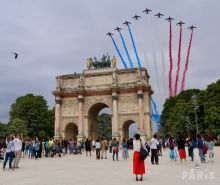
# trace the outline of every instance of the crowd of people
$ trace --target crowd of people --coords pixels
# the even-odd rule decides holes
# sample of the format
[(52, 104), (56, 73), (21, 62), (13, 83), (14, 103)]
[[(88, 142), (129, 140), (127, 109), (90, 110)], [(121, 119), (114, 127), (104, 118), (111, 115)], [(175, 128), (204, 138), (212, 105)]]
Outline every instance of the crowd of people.
[[(180, 135), (179, 137), (175, 138), (171, 136), (167, 139), (158, 138), (156, 134), (149, 140), (144, 143), (142, 142), (139, 134), (135, 134), (134, 138), (127, 140), (123, 138), (120, 144), (117, 138), (110, 139), (104, 138), (102, 139), (92, 140), (88, 138), (84, 141), (83, 140), (78, 142), (72, 139), (68, 140), (60, 140), (52, 138), (46, 138), (40, 141), (37, 136), (32, 139), (23, 139), (22, 135), (17, 134), (15, 135), (11, 135), (5, 139), (0, 139), (0, 160), (4, 160), (3, 165), (3, 170), (6, 170), (8, 163), (8, 168), (13, 170), (19, 167), (19, 162), (21, 157), (24, 157), (32, 159), (38, 159), (43, 157), (47, 158), (56, 156), (59, 157), (67, 155), (81, 155), (84, 150), (86, 157), (92, 156), (92, 151), (94, 152), (97, 160), (102, 159), (107, 159), (108, 153), (112, 153), (112, 161), (119, 161), (119, 149), (123, 160), (128, 160), (129, 156), (129, 150), (133, 150), (133, 173), (136, 177), (136, 181), (142, 181), (145, 173), (145, 164), (144, 160), (147, 156), (143, 159), (140, 159), (142, 149), (146, 150), (146, 155), (150, 156), (152, 165), (159, 165), (159, 156), (162, 156), (162, 151), (168, 150), (169, 157), (171, 161), (175, 161), (179, 158), (181, 162), (186, 161), (187, 156), (186, 152), (188, 149), (188, 155), (195, 165), (195, 168), (200, 168), (200, 164), (209, 161), (213, 163), (214, 151), (213, 152), (214, 145), (213, 138), (210, 136), (203, 137), (199, 134), (193, 137), (186, 138)], [(141, 178), (137, 178), (139, 174)]]

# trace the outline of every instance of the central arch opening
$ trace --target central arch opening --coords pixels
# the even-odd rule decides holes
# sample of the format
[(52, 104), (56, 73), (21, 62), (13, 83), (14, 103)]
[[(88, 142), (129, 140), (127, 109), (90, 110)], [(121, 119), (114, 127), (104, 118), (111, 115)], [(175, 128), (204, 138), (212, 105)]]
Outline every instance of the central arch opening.
[(134, 134), (136, 134), (138, 132), (137, 125), (133, 120), (126, 120), (128, 121), (124, 122), (122, 129), (122, 137), (128, 140), (128, 139), (133, 138)]
[(89, 119), (89, 132), (88, 134), (91, 139), (104, 138), (110, 138), (112, 134), (112, 121), (111, 123), (112, 116), (112, 112), (111, 110), (106, 104), (102, 103), (96, 103), (90, 108), (88, 117)]

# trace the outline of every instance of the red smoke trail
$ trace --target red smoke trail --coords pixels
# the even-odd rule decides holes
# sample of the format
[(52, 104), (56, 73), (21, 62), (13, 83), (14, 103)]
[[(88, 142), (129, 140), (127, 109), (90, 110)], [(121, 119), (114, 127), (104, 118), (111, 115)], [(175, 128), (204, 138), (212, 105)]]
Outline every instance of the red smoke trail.
[(181, 52), (182, 38), (182, 26), (180, 26), (180, 29), (179, 42), (178, 57), (178, 62), (177, 67), (178, 65), (176, 73), (175, 87), (174, 92), (174, 96), (176, 96), (178, 87), (179, 73), (180, 69), (181, 57)]
[(181, 91), (183, 91), (185, 87), (185, 82), (186, 74), (188, 67), (189, 60), (191, 47), (193, 34), (193, 30), (192, 30), (190, 38), (189, 47), (188, 48), (186, 61), (184, 70), (183, 75), (181, 86)]
[(169, 46), (169, 58), (170, 62), (169, 77), (169, 96), (173, 96), (172, 81), (172, 71), (173, 67), (172, 52), (172, 24), (170, 21), (170, 31)]

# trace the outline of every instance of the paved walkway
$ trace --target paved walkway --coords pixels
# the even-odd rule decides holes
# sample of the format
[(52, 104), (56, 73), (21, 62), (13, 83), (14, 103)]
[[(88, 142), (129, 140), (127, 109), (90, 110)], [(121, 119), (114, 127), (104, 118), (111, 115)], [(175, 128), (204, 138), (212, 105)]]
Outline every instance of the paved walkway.
[[(136, 184), (161, 185), (198, 185), (220, 185), (220, 178), (219, 174), (220, 168), (220, 147), (215, 147), (215, 160), (214, 164), (202, 164), (200, 169), (194, 169), (191, 162), (189, 161), (185, 164), (181, 164), (180, 161), (176, 162), (170, 162), (166, 152), (160, 159), (160, 165), (158, 166), (150, 164), (150, 158), (147, 158), (146, 163), (146, 174), (143, 182), (136, 182), (133, 174), (132, 173), (132, 157), (127, 161), (112, 161), (109, 154), (109, 159), (97, 160), (95, 158), (95, 153), (92, 153), (93, 157), (86, 157), (85, 154), (77, 156), (69, 155), (60, 158), (38, 159), (40, 160), (26, 159), (22, 159), (20, 162), (20, 168), (14, 171), (4, 171), (0, 170), (0, 185), (74, 185), (131, 185)], [(129, 155), (132, 156), (132, 151)], [(3, 165), (1, 160), (0, 165)], [(121, 160), (121, 152), (120, 154), (120, 158)]]

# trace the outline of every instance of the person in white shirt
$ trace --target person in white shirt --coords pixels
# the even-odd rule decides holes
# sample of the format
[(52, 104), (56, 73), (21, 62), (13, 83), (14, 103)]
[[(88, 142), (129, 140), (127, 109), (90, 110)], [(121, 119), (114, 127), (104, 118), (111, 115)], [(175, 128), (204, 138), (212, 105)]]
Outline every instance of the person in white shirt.
[(96, 159), (100, 159), (100, 154), (101, 144), (99, 139), (98, 138), (95, 144), (96, 152)]
[(22, 148), (22, 142), (19, 135), (16, 135), (15, 139), (13, 140), (14, 146), (14, 151), (15, 157), (13, 163), (13, 168), (18, 168), (19, 161), (21, 157), (22, 151), (21, 152)]
[(151, 163), (154, 164), (156, 163), (158, 165), (159, 164), (158, 153), (157, 148), (159, 144), (158, 140), (157, 139), (157, 135), (155, 134), (151, 140), (151, 148), (150, 146), (151, 150)]

